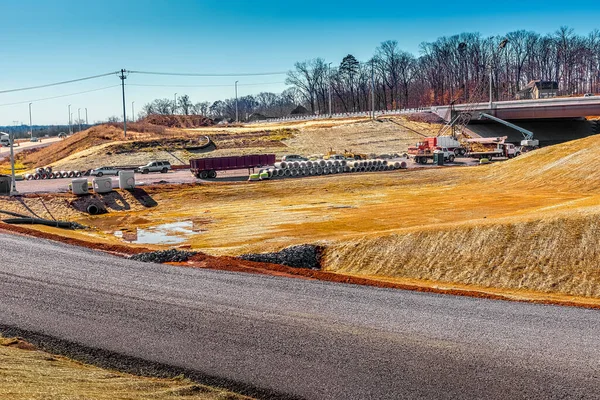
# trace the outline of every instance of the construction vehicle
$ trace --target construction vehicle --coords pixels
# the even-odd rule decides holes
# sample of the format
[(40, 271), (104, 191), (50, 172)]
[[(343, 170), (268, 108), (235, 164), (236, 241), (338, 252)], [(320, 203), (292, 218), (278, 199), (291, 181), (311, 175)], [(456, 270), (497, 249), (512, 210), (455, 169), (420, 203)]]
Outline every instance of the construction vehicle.
[(468, 146), (468, 150), (466, 156), (470, 158), (483, 159), (487, 159), (491, 161), (494, 158), (513, 158), (520, 154), (520, 150), (513, 143), (504, 143), (507, 138), (505, 135), (504, 137), (486, 138), (479, 138), (465, 139), (465, 142)]
[(344, 157), (344, 159), (362, 160), (366, 160), (368, 158), (367, 154), (357, 153), (352, 152), (352, 150), (349, 151), (345, 150), (342, 152), (333, 151), (330, 147), (330, 149), (323, 157), (323, 159), (327, 160), (331, 158), (332, 156), (336, 155), (340, 155)]
[(523, 140), (520, 142), (521, 146), (521, 152), (525, 152), (531, 150), (539, 148), (539, 140), (534, 139), (534, 134), (530, 131), (491, 115), (484, 113), (479, 113), (479, 119), (486, 118), (502, 124), (518, 131), (523, 135)]
[(467, 150), (456, 140), (447, 136), (442, 137), (428, 137), (421, 142), (419, 142), (414, 146), (409, 147), (407, 152), (410, 158), (412, 158), (417, 164), (426, 164), (430, 158), (433, 160), (435, 150), (444, 153), (444, 160), (447, 162), (453, 162), (457, 155), (463, 155)]

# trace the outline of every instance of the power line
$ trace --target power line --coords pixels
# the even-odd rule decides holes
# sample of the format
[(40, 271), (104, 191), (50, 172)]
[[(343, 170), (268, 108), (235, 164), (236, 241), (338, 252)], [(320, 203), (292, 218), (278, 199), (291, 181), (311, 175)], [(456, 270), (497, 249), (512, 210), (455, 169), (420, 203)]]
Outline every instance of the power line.
[[(178, 85), (156, 84), (127, 84), (126, 86), (154, 87), (181, 87), (185, 88), (202, 87), (229, 87), (234, 86), (230, 84), (226, 85), (224, 84), (202, 85)], [(283, 84), (286, 82), (267, 82), (265, 83), (256, 83), (242, 84), (238, 84), (238, 86), (258, 86), (278, 84)]]
[(185, 76), (208, 77), (232, 77), (255, 76), (283, 75), (287, 74), (287, 71), (281, 72), (272, 72), (250, 73), (223, 73), (219, 74), (215, 73), (183, 73), (161, 72), (135, 71), (128, 71), (132, 73), (154, 75)]
[(24, 104), (32, 102), (37, 102), (54, 99), (59, 98), (72, 96), (82, 94), (99, 91), (121, 86), (119, 83), (118, 85), (114, 85), (106, 87), (95, 89), (80, 92), (62, 95), (44, 98), (40, 99), (30, 100), (12, 103), (0, 104), (0, 107), (15, 105)]
[(72, 83), (82, 81), (94, 79), (111, 75), (119, 73), (117, 71), (109, 73), (98, 75), (87, 77), (71, 80), (42, 85), (22, 88), (13, 89), (0, 91), (0, 94), (5, 93), (15, 92), (50, 87), (55, 86)]

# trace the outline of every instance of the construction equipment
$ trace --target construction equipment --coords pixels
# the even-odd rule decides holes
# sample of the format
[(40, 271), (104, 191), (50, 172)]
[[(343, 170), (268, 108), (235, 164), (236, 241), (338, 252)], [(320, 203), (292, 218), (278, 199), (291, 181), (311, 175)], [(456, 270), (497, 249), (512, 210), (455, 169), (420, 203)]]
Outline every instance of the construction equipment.
[(502, 124), (518, 131), (523, 135), (524, 139), (520, 143), (522, 147), (522, 150), (526, 150), (525, 151), (534, 149), (539, 148), (539, 140), (533, 138), (534, 134), (530, 131), (496, 117), (489, 114), (483, 113), (479, 113), (479, 119), (486, 118)]
[(344, 149), (344, 151), (342, 152), (333, 151), (330, 147), (330, 149), (322, 158), (326, 160), (331, 158), (336, 155), (340, 155), (347, 159), (361, 160), (365, 160), (368, 158), (367, 154), (357, 153), (352, 152), (352, 150), (348, 151)]

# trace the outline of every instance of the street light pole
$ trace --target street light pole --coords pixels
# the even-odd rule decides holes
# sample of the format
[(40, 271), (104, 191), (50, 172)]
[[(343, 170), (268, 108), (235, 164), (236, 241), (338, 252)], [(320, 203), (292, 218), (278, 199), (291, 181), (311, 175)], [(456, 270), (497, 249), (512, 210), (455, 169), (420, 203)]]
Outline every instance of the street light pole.
[(235, 107), (236, 123), (240, 122), (239, 121), (238, 116), (238, 96), (237, 87), (238, 81), (235, 81)]
[(174, 96), (174, 105), (173, 114), (176, 114), (177, 108), (177, 93), (175, 93)]
[(81, 119), (80, 112), (81, 108), (78, 108), (78, 117), (79, 131), (81, 131)]
[(132, 120), (133, 122), (135, 117), (134, 110), (134, 105), (135, 101), (132, 101)]
[(30, 138), (32, 138), (32, 111), (31, 109), (32, 103), (29, 103), (29, 116), (30, 134)]
[(88, 117), (88, 111), (86, 106), (85, 110), (86, 114), (86, 126), (90, 127), (89, 126)]
[(69, 132), (70, 136), (72, 134), (71, 123), (71, 113), (70, 108), (71, 110), (71, 104), (69, 104), (68, 107), (68, 118)]
[(331, 119), (332, 115), (332, 94), (331, 75), (331, 66), (332, 62), (328, 63), (328, 80), (329, 104), (329, 116)]
[(13, 132), (9, 135), (10, 144), (10, 148), (11, 170), (11, 189), (9, 194), (12, 196), (17, 195), (19, 194), (17, 190), (16, 189), (15, 168), (14, 161), (14, 149), (13, 151), (14, 137), (15, 133)]

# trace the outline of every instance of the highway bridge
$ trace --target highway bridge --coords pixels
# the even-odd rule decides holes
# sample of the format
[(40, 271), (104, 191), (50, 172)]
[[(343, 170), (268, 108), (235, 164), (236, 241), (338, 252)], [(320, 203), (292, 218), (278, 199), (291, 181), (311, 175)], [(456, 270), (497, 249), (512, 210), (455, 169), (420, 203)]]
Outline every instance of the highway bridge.
[(600, 95), (590, 97), (557, 98), (534, 100), (526, 100), (493, 102), (490, 107), (490, 102), (455, 105), (451, 111), (451, 105), (431, 107), (431, 111), (447, 121), (451, 120), (453, 116), (460, 112), (467, 112), (472, 115), (467, 130), (474, 136), (486, 137), (507, 136), (509, 142), (517, 143), (523, 138), (519, 132), (507, 127), (486, 119), (479, 119), (479, 113), (486, 113), (513, 123), (534, 133), (534, 137), (539, 140), (541, 145), (549, 145), (581, 138), (600, 133), (600, 120), (588, 120), (584, 117), (600, 116)]
[[(578, 118), (592, 116), (600, 116), (600, 96), (593, 96), (589, 97), (556, 98), (533, 100), (524, 100), (506, 101), (489, 103), (459, 104), (454, 106), (454, 112), (469, 112), (473, 114), (473, 118), (478, 118), (478, 114), (483, 112), (495, 116), (504, 120), (521, 120), (544, 119), (567, 118)], [(435, 106), (430, 109), (448, 122), (451, 117), (451, 105)]]

